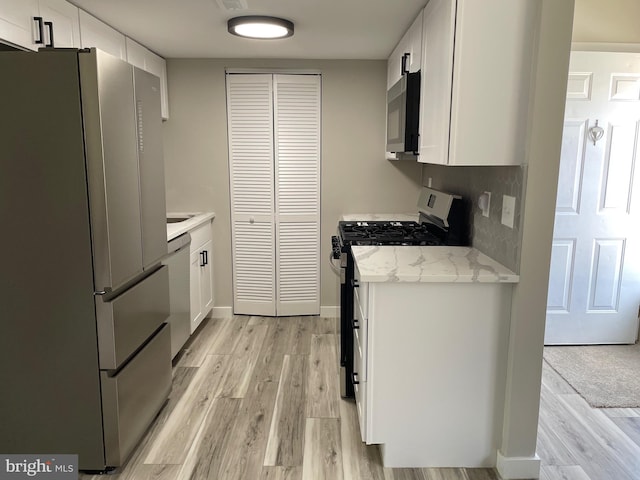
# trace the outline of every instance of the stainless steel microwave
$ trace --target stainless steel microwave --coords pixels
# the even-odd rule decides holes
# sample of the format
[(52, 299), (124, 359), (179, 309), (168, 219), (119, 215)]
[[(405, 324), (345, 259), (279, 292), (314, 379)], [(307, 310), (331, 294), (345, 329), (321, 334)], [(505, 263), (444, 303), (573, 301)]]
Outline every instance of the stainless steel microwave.
[(395, 153), (400, 152), (418, 154), (419, 118), (420, 88), (420, 72), (405, 73), (401, 79), (390, 88), (387, 93), (387, 134), (386, 151)]

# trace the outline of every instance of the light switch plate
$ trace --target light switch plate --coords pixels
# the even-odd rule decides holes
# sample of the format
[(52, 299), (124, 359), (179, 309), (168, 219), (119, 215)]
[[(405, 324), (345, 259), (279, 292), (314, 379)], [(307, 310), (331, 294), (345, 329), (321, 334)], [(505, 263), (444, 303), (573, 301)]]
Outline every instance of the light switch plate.
[(501, 222), (506, 226), (510, 228), (514, 228), (515, 208), (515, 197), (507, 195), (503, 195), (502, 215)]

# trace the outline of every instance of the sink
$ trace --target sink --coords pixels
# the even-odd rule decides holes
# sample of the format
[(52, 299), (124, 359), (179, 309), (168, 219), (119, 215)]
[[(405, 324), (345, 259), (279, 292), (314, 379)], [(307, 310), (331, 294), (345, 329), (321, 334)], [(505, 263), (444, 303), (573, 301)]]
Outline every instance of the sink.
[(185, 215), (187, 216), (182, 216), (168, 217), (167, 220), (167, 224), (171, 224), (178, 223), (189, 220), (195, 216), (196, 215)]

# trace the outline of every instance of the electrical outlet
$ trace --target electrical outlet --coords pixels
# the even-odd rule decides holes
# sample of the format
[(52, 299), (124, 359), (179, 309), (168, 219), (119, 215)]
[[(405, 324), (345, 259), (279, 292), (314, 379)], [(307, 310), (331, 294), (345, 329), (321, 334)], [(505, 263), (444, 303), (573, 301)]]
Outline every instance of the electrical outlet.
[(506, 195), (503, 195), (502, 215), (501, 222), (506, 226), (510, 228), (514, 228), (515, 210), (515, 197)]
[(491, 196), (491, 192), (485, 191), (484, 191), (482, 195), (479, 197), (478, 201), (478, 205), (481, 210), (484, 217), (489, 217), (490, 210)]

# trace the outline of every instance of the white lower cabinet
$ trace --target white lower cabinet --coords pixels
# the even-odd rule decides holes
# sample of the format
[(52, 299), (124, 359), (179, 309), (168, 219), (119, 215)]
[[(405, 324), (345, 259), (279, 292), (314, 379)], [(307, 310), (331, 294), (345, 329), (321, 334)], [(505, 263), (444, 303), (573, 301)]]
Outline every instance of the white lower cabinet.
[[(358, 382), (354, 387), (362, 437), (367, 444), (379, 444), (385, 467), (494, 467), (502, 429), (503, 403), (506, 373), (511, 291), (511, 285), (498, 283), (449, 283), (359, 282), (354, 298), (354, 380)], [(359, 275), (356, 267), (356, 282)]]
[(191, 333), (193, 333), (205, 317), (210, 314), (214, 304), (213, 287), (213, 274), (212, 263), (213, 261), (211, 223), (208, 222), (190, 232), (191, 236), (190, 259), (190, 315)]

